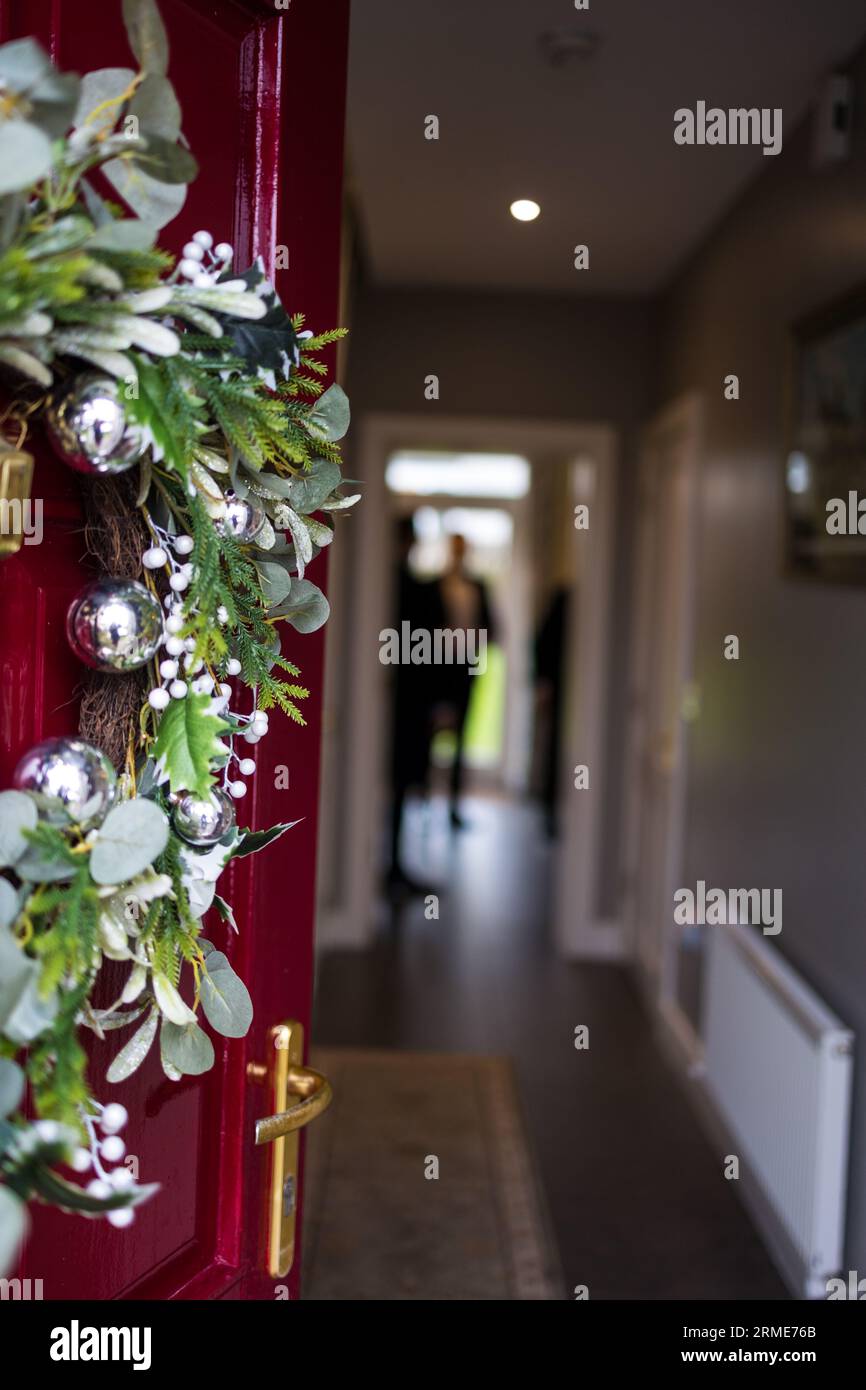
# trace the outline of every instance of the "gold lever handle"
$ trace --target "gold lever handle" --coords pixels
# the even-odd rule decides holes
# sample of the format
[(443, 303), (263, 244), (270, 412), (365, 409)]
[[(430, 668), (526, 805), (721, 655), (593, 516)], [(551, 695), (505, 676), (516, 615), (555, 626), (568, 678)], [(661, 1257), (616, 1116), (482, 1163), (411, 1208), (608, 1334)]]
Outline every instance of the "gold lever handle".
[(290, 1021), (268, 1029), (269, 1059), (268, 1063), (252, 1062), (247, 1066), (247, 1078), (265, 1086), (266, 1106), (275, 1112), (255, 1121), (255, 1143), (259, 1146), (268, 1145), (267, 1160), (265, 1266), (272, 1278), (287, 1275), (294, 1261), (299, 1151), (299, 1130), (327, 1109), (333, 1097), (331, 1085), (325, 1077), (303, 1064), (303, 1028), (298, 1022)]
[[(287, 1069), (284, 1082), (286, 1094), (302, 1097), (299, 1102), (285, 1110), (256, 1121), (255, 1130), (255, 1144), (260, 1145), (271, 1142), (302, 1128), (326, 1110), (334, 1097), (329, 1081), (319, 1073), (308, 1067), (290, 1064)], [(253, 1075), (253, 1068), (258, 1072), (258, 1064), (251, 1064), (247, 1073), (259, 1080), (259, 1075)], [(266, 1068), (261, 1068), (263, 1081), (267, 1074)]]

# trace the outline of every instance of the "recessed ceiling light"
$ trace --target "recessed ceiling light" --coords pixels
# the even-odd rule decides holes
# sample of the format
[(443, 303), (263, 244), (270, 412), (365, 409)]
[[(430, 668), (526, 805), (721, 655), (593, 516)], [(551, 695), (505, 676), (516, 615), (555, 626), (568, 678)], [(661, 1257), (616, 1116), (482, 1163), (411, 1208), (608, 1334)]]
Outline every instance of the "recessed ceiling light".
[(526, 222), (535, 220), (540, 214), (540, 206), (537, 202), (527, 199), (518, 199), (510, 204), (510, 212), (515, 219)]

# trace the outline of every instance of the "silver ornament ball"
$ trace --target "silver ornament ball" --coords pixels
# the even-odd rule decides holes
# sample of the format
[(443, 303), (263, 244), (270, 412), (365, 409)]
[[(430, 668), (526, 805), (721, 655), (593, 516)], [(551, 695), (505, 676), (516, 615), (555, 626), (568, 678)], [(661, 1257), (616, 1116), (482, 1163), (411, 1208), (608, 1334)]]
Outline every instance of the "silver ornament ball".
[(226, 511), (224, 516), (217, 524), (219, 529), (229, 533), (238, 541), (242, 543), (252, 542), (259, 533), (267, 520), (265, 510), (252, 498), (241, 499), (231, 492), (226, 495)]
[(232, 802), (223, 790), (214, 786), (206, 797), (202, 798), (190, 792), (181, 793), (173, 808), (172, 817), (175, 830), (192, 847), (208, 848), (217, 844), (235, 825), (235, 810)]
[(57, 454), (69, 467), (86, 474), (113, 475), (121, 473), (132, 467), (142, 455), (146, 446), (141, 428), (128, 419), (116, 379), (97, 373), (85, 373), (75, 378), (65, 390), (49, 402), (45, 414), (49, 437)]
[(104, 578), (88, 584), (76, 597), (67, 612), (67, 637), (74, 652), (86, 665), (105, 672), (124, 673), (143, 667), (157, 653), (163, 632), (163, 617), (160, 602), (143, 584), (127, 579)]
[(13, 780), (16, 789), (30, 794), (35, 802), (41, 818), (51, 825), (62, 827), (76, 825), (85, 831), (100, 825), (114, 801), (117, 790), (117, 776), (110, 759), (100, 749), (84, 740), (75, 738), (53, 738), (37, 745), (22, 758), (16, 767)]

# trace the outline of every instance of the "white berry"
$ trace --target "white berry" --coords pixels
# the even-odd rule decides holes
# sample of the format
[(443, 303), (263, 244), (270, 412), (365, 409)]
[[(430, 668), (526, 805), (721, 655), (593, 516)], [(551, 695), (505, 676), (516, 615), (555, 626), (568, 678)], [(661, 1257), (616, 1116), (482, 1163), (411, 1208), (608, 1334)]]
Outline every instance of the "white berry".
[(168, 691), (158, 688), (153, 688), (148, 695), (148, 702), (151, 707), (156, 710), (164, 710), (170, 702), (170, 697)]
[(227, 609), (222, 605), (220, 605), (217, 610), (217, 618), (220, 624), (223, 625), (228, 622), (229, 616)]
[(178, 614), (173, 614), (166, 620), (165, 627), (167, 632), (172, 635), (178, 634), (182, 629), (184, 625), (184, 619)]
[(200, 230), (193, 233), (192, 241), (202, 248), (206, 250), (210, 249), (213, 244), (213, 238), (210, 232), (206, 230)]
[(154, 546), (144, 552), (142, 558), (142, 562), (145, 568), (153, 570), (160, 568), (167, 562), (167, 555), (164, 549), (159, 546)]
[(256, 733), (251, 729), (248, 728), (243, 734), (242, 736), (245, 741), (250, 744), (257, 744), (260, 740), (260, 735)]
[(254, 733), (263, 736), (268, 732), (269, 725), (267, 717), (261, 712), (257, 712), (253, 718), (251, 727)]
[(125, 1156), (126, 1148), (124, 1142), (117, 1134), (109, 1136), (102, 1141), (100, 1145), (100, 1152), (103, 1158), (108, 1162), (118, 1162)]
[(107, 1221), (114, 1227), (120, 1229), (127, 1228), (133, 1224), (134, 1220), (134, 1212), (132, 1208), (121, 1208), (107, 1212)]
[(130, 1170), (124, 1167), (120, 1167), (112, 1171), (109, 1176), (109, 1180), (113, 1188), (118, 1191), (127, 1190), (133, 1186), (134, 1180)]
[(199, 263), (196, 260), (185, 258), (179, 262), (178, 269), (181, 276), (194, 282), (200, 271)]
[(247, 776), (251, 775), (255, 772), (256, 766), (255, 761), (251, 758), (244, 758), (239, 761), (239, 769), (242, 774)]
[(226, 669), (229, 676), (236, 676), (240, 674), (242, 669), (241, 662), (236, 658), (229, 658), (226, 664)]
[(178, 672), (178, 664), (176, 660), (170, 659), (166, 659), (160, 663), (159, 670), (161, 676), (165, 679), (172, 679), (176, 677)]
[(190, 554), (194, 547), (194, 541), (192, 537), (187, 535), (180, 535), (174, 541), (174, 548), (177, 554), (184, 555)]
[(236, 799), (240, 799), (246, 795), (247, 789), (246, 784), (238, 780), (228, 784), (228, 790), (230, 795)]
[(190, 581), (188, 576), (180, 571), (171, 576), (169, 580), (170, 587), (176, 592), (181, 592), (187, 589)]
[(183, 654), (185, 650), (184, 643), (178, 636), (171, 636), (166, 639), (165, 646), (166, 651), (174, 658)]
[(100, 1179), (94, 1179), (87, 1185), (86, 1190), (90, 1195), (101, 1199), (106, 1198), (112, 1195), (112, 1189), (110, 1185), (107, 1181)]
[(89, 1170), (92, 1164), (92, 1157), (89, 1151), (82, 1147), (78, 1147), (73, 1152), (70, 1159), (70, 1165), (75, 1172), (83, 1173)]
[(192, 285), (197, 288), (210, 288), (213, 284), (213, 278), (205, 271), (200, 270), (192, 279)]
[(180, 679), (173, 680), (169, 688), (169, 693), (172, 699), (183, 699), (187, 694), (188, 687), (186, 682)]
[(201, 658), (196, 658), (193, 654), (189, 653), (184, 658), (184, 668), (186, 672), (194, 675), (202, 669), (205, 661)]
[(231, 260), (233, 256), (233, 248), (230, 243), (220, 242), (214, 247), (214, 254), (218, 260), (227, 262)]
[(99, 1121), (99, 1125), (104, 1134), (109, 1135), (117, 1133), (124, 1128), (128, 1120), (128, 1112), (122, 1104), (115, 1102), (107, 1104), (103, 1109)]
[(204, 257), (204, 248), (195, 241), (190, 241), (184, 245), (182, 252), (183, 258), (197, 262), (201, 262)]

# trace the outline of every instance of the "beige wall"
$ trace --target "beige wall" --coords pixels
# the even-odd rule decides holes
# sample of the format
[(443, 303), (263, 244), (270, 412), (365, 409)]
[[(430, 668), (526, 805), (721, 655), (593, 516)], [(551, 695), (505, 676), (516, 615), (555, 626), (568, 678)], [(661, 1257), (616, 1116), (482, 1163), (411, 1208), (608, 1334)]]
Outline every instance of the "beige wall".
[[(611, 424), (620, 434), (621, 453), (617, 507), (618, 547), (610, 654), (610, 688), (607, 751), (610, 775), (605, 788), (600, 914), (614, 916), (617, 909), (622, 752), (621, 727), (626, 703), (628, 566), (630, 527), (630, 491), (638, 428), (649, 410), (650, 305), (643, 302), (527, 294), (501, 294), (415, 289), (378, 290), (360, 289), (353, 302), (348, 384), (355, 420), (366, 412), (441, 412), (445, 415), (511, 416)], [(425, 401), (424, 380), (431, 373), (440, 377), (440, 401)]]
[[(704, 466), (696, 670), (703, 694), (703, 711), (691, 734), (685, 882), (783, 888), (785, 925), (775, 943), (860, 1037), (856, 1065), (847, 1267), (866, 1272), (866, 677), (866, 590), (793, 582), (780, 574), (785, 355), (791, 321), (866, 281), (866, 59), (856, 64), (858, 128), (852, 160), (830, 172), (809, 171), (807, 130), (790, 139), (672, 288), (662, 306), (658, 406), (690, 387), (705, 393), (708, 429)], [(740, 636), (740, 662), (722, 660), (722, 639), (729, 632)], [(732, 371), (740, 376), (741, 400), (723, 400), (723, 377)]]

